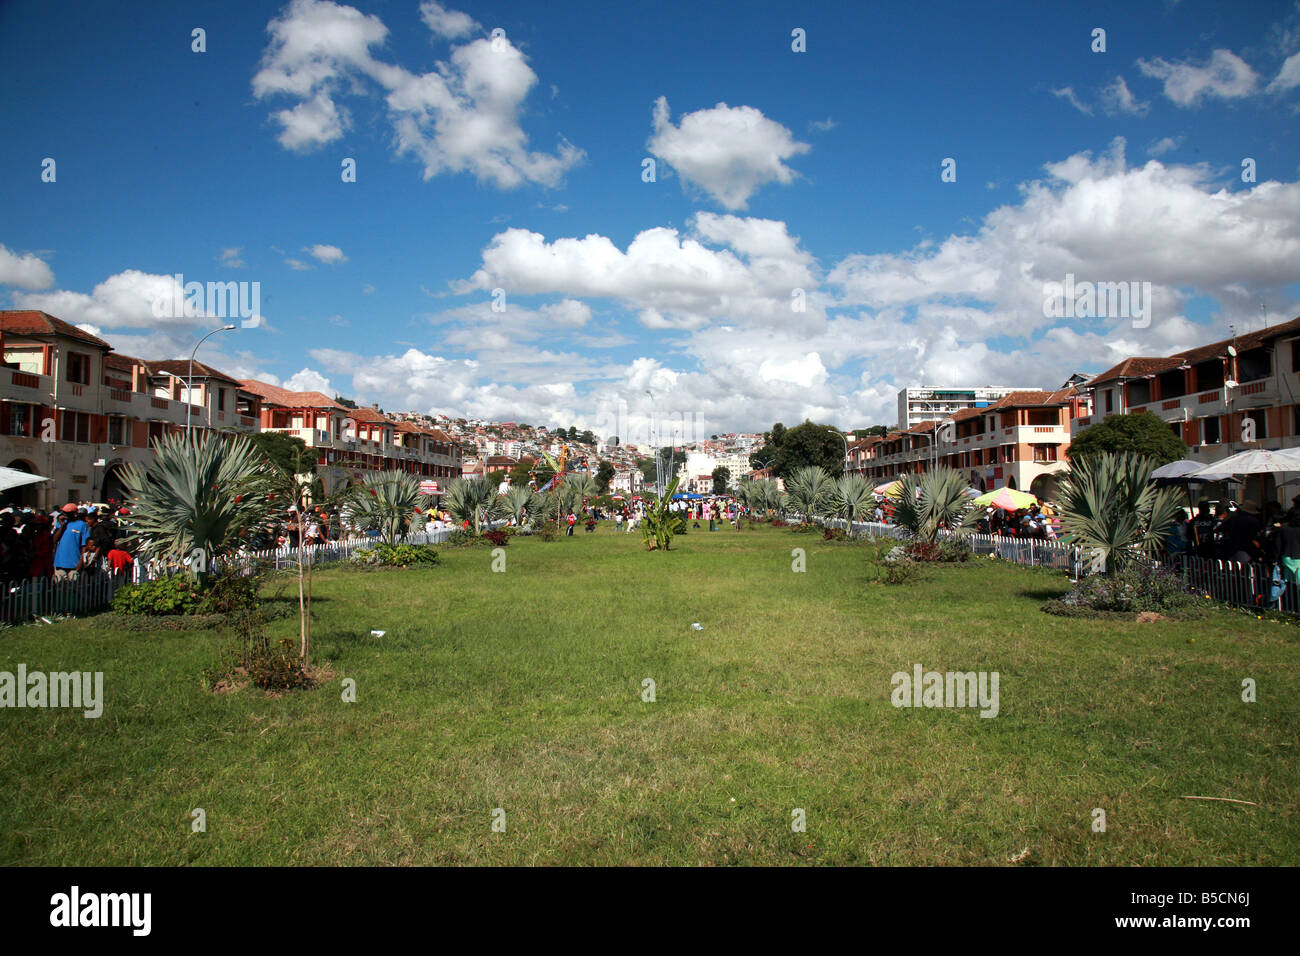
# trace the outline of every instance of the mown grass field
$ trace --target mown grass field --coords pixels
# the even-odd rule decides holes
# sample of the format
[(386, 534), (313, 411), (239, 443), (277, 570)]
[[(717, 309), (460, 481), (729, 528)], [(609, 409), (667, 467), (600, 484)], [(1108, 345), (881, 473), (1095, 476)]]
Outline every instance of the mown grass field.
[[(0, 710), (0, 861), (10, 865), (173, 864), (926, 864), (1275, 865), (1300, 861), (1300, 681), (1297, 627), (1218, 609), (1193, 622), (1122, 623), (1048, 617), (1037, 607), (1066, 589), (1064, 576), (982, 560), (927, 569), (920, 581), (878, 585), (871, 549), (778, 530), (690, 532), (667, 554), (644, 553), (637, 538), (602, 529), (551, 543), (518, 538), (507, 548), (507, 571), (493, 574), (489, 549), (444, 549), (441, 567), (364, 573), (333, 567), (315, 575), (315, 658), (330, 661), (335, 677), (320, 689), (273, 698), (251, 688), (218, 696), (203, 689), (200, 678), (231, 636), (212, 632), (110, 632), (91, 619), (0, 632), (0, 669), (104, 671), (105, 713), (98, 721), (65, 711)], [(928, 669), (1000, 672), (1000, 715), (983, 720), (975, 710), (893, 708), (890, 675), (919, 663)], [(274, 621), (272, 637), (296, 636), (296, 619)], [(807, 549), (807, 572), (792, 573), (792, 547)], [(1231, 797), (1258, 805), (1182, 800), (1183, 795)], [(206, 811), (207, 833), (191, 833), (192, 809)], [(1258, 702), (1241, 701), (1242, 679), (1257, 681)], [(356, 680), (356, 703), (341, 701), (341, 680)], [(1092, 832), (1094, 807), (1106, 810), (1106, 832)], [(806, 811), (807, 832), (792, 831), (793, 809)], [(506, 832), (492, 832), (493, 809), (505, 810)], [(643, 679), (656, 681), (656, 701), (642, 701)]]

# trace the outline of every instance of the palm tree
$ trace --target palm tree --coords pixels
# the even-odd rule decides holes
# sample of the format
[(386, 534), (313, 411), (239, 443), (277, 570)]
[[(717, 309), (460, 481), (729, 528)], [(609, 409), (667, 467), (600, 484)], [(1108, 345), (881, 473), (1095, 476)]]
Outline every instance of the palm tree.
[(272, 510), (269, 496), (275, 481), (273, 469), (263, 452), (243, 435), (230, 438), (209, 433), (193, 433), (191, 438), (179, 433), (163, 437), (155, 443), (153, 457), (145, 468), (133, 463), (123, 470), (122, 480), (129, 501), (136, 539), (147, 556), (190, 561), (190, 571), (204, 584), (213, 558), (236, 551), (240, 534), (265, 524)]
[(942, 529), (963, 537), (973, 531), (978, 521), (978, 515), (970, 506), (966, 480), (960, 472), (947, 466), (920, 474), (909, 473), (902, 478), (898, 490), (895, 518), (897, 524), (911, 532), (914, 537), (927, 542), (934, 542)]
[(819, 466), (805, 466), (796, 470), (786, 482), (786, 490), (791, 508), (802, 514), (805, 522), (816, 516), (821, 515), (831, 508), (836, 488), (834, 480), (828, 472)]
[(525, 522), (525, 515), (540, 509), (541, 500), (535, 491), (528, 486), (509, 486), (503, 497), (502, 506), (506, 515), (513, 519), (516, 526), (522, 527)]
[(424, 499), (420, 491), (418, 478), (409, 473), (396, 470), (365, 474), (360, 483), (347, 488), (346, 498), (354, 523), (363, 530), (378, 530), (382, 541), (391, 545), (407, 533), (415, 513), (421, 509)]
[(476, 535), (481, 534), (483, 522), (491, 519), (502, 513), (503, 504), (497, 493), (496, 486), (484, 476), (470, 478), (462, 478), (452, 482), (444, 498), (444, 506), (459, 522), (472, 521)]
[(560, 484), (560, 493), (563, 510), (572, 512), (578, 510), (583, 499), (594, 497), (598, 494), (599, 488), (597, 482), (590, 474), (575, 472), (565, 476)]
[(850, 535), (854, 522), (871, 513), (874, 507), (873, 486), (861, 475), (849, 474), (841, 477), (836, 484), (834, 503), (834, 514), (847, 520)]
[(1179, 509), (1180, 490), (1172, 487), (1156, 488), (1148, 483), (1156, 461), (1132, 452), (1089, 455), (1072, 461), (1068, 475), (1061, 483), (1058, 497), (1062, 512), (1062, 528), (1066, 533), (1065, 540), (1078, 545), (1093, 559), (1093, 566), (1112, 574), (1138, 555), (1153, 556), (1160, 546)]

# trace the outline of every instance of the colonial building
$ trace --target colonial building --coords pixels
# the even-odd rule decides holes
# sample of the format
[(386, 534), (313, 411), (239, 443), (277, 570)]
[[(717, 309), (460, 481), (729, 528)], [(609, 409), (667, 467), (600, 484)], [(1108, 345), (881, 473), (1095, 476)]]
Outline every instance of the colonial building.
[(1048, 498), (1055, 495), (1057, 481), (1066, 468), (1072, 421), (1090, 411), (1087, 394), (1073, 389), (1053, 391), (1015, 391), (984, 407), (961, 409), (942, 422), (924, 422), (908, 429), (853, 443), (850, 448), (850, 467), (879, 485), (909, 472), (920, 473), (940, 465), (959, 470), (981, 491), (1004, 485)]
[[(1073, 434), (1112, 415), (1148, 410), (1163, 420), (1189, 446), (1189, 456), (1208, 464), (1244, 450), (1300, 447), (1300, 318), (1163, 357), (1130, 357), (1089, 380), (1084, 388), (1092, 394), (1093, 413), (1072, 422)], [(1252, 477), (1242, 493), (1256, 501), (1282, 496), (1274, 476)]]
[[(3, 496), (4, 503), (49, 508), (69, 501), (122, 499), (121, 470), (130, 463), (148, 464), (153, 441), (169, 433), (183, 431), (189, 419), (195, 428), (220, 427), (225, 424), (216, 408), (219, 393), (205, 384), (194, 390), (195, 406), (187, 404), (188, 390), (178, 386), (178, 376), (158, 366), (173, 366), (180, 363), (152, 363), (113, 352), (108, 342), (42, 311), (0, 311), (0, 345), (6, 369), (0, 374), (0, 464), (47, 477), (49, 481), (12, 490)], [(203, 373), (232, 385), (237, 383), (211, 368)], [(235, 417), (229, 427), (249, 428)], [(226, 400), (236, 402), (234, 392)]]

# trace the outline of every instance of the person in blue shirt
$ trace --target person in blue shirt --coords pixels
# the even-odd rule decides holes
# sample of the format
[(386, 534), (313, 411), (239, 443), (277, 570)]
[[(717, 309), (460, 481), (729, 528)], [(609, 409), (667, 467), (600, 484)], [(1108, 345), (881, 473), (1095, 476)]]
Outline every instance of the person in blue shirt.
[(60, 518), (60, 526), (55, 536), (54, 549), (54, 577), (56, 581), (75, 578), (82, 566), (84, 547), (89, 538), (89, 528), (79, 513), (61, 513)]

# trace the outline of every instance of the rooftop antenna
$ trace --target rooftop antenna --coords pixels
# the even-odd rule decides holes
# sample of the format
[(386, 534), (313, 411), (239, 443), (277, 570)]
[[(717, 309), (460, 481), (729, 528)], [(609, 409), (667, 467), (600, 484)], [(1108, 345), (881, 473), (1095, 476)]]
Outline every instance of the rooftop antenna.
[(1269, 324), (1266, 310), (1264, 301), (1261, 299), (1260, 305), (1261, 313), (1263, 318), (1264, 328), (1267, 328)]

